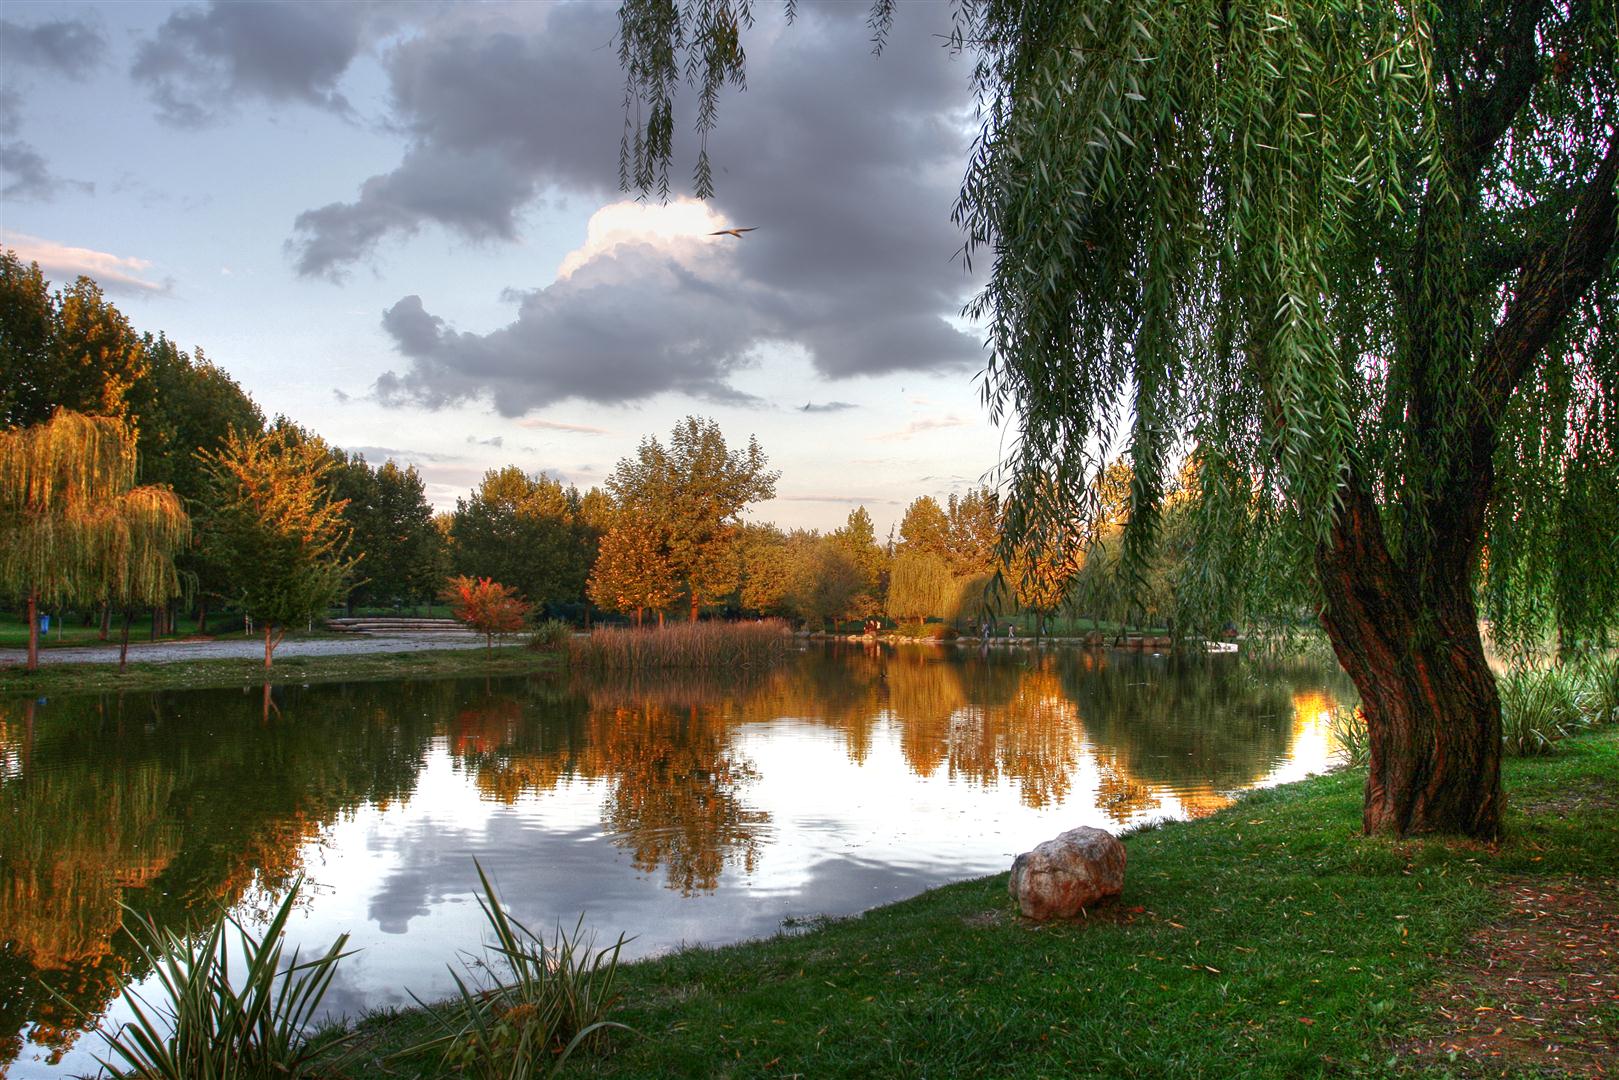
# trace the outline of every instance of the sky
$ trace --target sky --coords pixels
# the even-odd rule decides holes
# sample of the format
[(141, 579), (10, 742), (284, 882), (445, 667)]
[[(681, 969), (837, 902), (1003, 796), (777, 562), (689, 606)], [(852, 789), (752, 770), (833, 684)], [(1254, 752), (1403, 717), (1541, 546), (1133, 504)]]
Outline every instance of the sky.
[[(792, 26), (769, 4), (746, 37), (748, 87), (725, 94), (710, 145), (717, 192), (707, 203), (690, 199), (695, 95), (681, 96), (670, 202), (637, 199), (617, 186), (623, 93), (613, 2), (448, 4), (416, 1), (49, 4), (0, 1), (0, 240), (60, 284), (89, 273), (136, 325), (202, 351), (232, 374), (271, 416), (282, 412), (348, 450), (419, 466), (434, 504), (448, 510), (488, 469), (513, 464), (585, 487), (600, 483), (646, 434), (665, 437), (684, 415), (713, 416), (734, 446), (755, 435), (780, 475), (777, 498), (750, 515), (789, 527), (834, 528), (863, 503), (883, 536), (919, 494), (943, 498), (983, 481), (1009, 448), (982, 405), (983, 334), (959, 314), (981, 281), (964, 269), (951, 211), (974, 130), (970, 58), (950, 54), (947, 4), (902, 4), (886, 49), (874, 56), (863, 3), (800, 3)], [(707, 235), (727, 227), (754, 227), (741, 237)]]

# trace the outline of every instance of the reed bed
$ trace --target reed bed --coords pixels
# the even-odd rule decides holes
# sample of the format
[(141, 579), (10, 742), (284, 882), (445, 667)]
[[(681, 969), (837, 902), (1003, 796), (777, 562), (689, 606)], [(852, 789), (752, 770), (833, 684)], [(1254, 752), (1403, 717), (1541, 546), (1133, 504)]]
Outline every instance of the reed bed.
[(573, 668), (604, 672), (628, 672), (676, 669), (705, 670), (760, 670), (783, 659), (795, 649), (795, 640), (786, 624), (778, 620), (741, 623), (717, 622), (678, 623), (655, 629), (601, 628), (585, 638), (573, 638), (569, 644), (569, 662)]

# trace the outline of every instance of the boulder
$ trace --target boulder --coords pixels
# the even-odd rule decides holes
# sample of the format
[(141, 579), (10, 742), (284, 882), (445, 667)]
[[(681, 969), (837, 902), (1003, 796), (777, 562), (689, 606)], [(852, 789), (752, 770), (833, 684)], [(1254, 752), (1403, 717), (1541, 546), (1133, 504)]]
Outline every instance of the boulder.
[(1089, 827), (1080, 827), (1063, 833), (1018, 856), (1014, 861), (1009, 882), (1009, 893), (1017, 900), (1023, 916), (1039, 920), (1073, 917), (1101, 901), (1119, 895), (1123, 888), (1126, 854), (1123, 844), (1107, 831)]

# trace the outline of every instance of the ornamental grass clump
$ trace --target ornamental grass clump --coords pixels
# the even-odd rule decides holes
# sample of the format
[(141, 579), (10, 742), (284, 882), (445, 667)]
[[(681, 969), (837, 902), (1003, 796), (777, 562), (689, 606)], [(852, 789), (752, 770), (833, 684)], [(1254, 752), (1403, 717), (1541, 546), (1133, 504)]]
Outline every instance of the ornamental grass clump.
[(1498, 683), (1501, 701), (1503, 741), (1508, 752), (1521, 757), (1550, 753), (1556, 742), (1580, 725), (1582, 720), (1578, 691), (1578, 677), (1572, 668), (1559, 665), (1540, 669), (1518, 668), (1501, 678)]
[(549, 653), (565, 651), (573, 636), (572, 627), (564, 621), (555, 619), (548, 619), (537, 624), (530, 634), (526, 643), (528, 648), (535, 651)]
[(1370, 739), (1363, 712), (1358, 708), (1340, 708), (1333, 709), (1329, 715), (1329, 736), (1337, 751), (1339, 760), (1346, 768), (1362, 768), (1368, 766), (1370, 759)]
[(489, 1080), (503, 1080), (556, 1075), (575, 1050), (601, 1048), (610, 1029), (632, 1030), (607, 1018), (620, 997), (614, 988), (621, 951), (627, 940), (621, 934), (612, 946), (598, 950), (583, 929), (583, 916), (570, 934), (559, 926), (550, 944), (507, 913), (482, 866), (477, 867), (483, 894), (478, 900), (492, 934), (481, 958), (468, 958), (464, 974), (451, 969), (457, 995), (444, 1004), (423, 1007), (444, 1032), (440, 1037), (405, 1050), (400, 1057), (437, 1056), (445, 1070)]
[(587, 638), (570, 641), (570, 664), (574, 667), (600, 671), (633, 671), (649, 669), (761, 669), (786, 657), (793, 647), (793, 639), (787, 626), (777, 619), (742, 623), (713, 622), (681, 623), (645, 630), (613, 628), (597, 629)]
[(135, 1018), (110, 1033), (103, 1031), (111, 1056), (101, 1061), (107, 1075), (118, 1080), (259, 1080), (266, 1077), (326, 1077), (338, 1073), (352, 1054), (353, 1033), (315, 1030), (317, 1012), (343, 956), (347, 935), (340, 935), (324, 954), (302, 961), (296, 949), (284, 965), (284, 931), (302, 882), (300, 877), (278, 907), (259, 937), (224, 910), (207, 927), (176, 932), (139, 916), (134, 933), (138, 959), (132, 969), (149, 969), (156, 981), (155, 1001), (122, 984)]
[(1586, 721), (1593, 726), (1619, 722), (1619, 656), (1591, 657), (1584, 663), (1581, 673), (1581, 686), (1578, 695), (1579, 709)]

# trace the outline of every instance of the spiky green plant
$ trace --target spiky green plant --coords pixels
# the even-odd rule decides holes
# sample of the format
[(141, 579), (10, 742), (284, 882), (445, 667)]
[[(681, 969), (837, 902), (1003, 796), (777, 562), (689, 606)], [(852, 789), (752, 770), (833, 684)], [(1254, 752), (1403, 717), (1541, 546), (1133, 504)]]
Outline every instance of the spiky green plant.
[(1516, 668), (1499, 680), (1503, 718), (1503, 740), (1506, 751), (1517, 756), (1534, 756), (1551, 752), (1556, 742), (1581, 723), (1581, 715), (1577, 692), (1578, 677), (1573, 669), (1563, 665), (1544, 668)]
[(1359, 708), (1340, 708), (1332, 709), (1329, 718), (1329, 729), (1331, 739), (1338, 749), (1339, 758), (1347, 768), (1364, 768), (1370, 760), (1370, 742), (1364, 715)]
[(631, 1029), (607, 1018), (619, 998), (614, 988), (620, 954), (626, 940), (621, 934), (612, 946), (597, 950), (580, 917), (571, 934), (559, 926), (550, 944), (507, 913), (484, 869), (477, 865), (483, 895), (477, 898), (492, 936), (482, 958), (468, 958), (461, 973), (451, 968), (457, 994), (443, 1005), (423, 1006), (444, 1032), (442, 1036), (404, 1051), (400, 1056), (439, 1055), (446, 1068), (487, 1080), (503, 1080), (556, 1075), (575, 1050), (598, 1043), (610, 1029)]
[(316, 1032), (316, 1016), (342, 958), (348, 935), (340, 935), (324, 954), (302, 961), (296, 948), (283, 964), (285, 929), (302, 882), (300, 877), (281, 902), (259, 936), (224, 909), (204, 928), (175, 931), (138, 916), (134, 931), (139, 959), (135, 969), (149, 969), (156, 981), (155, 1002), (126, 984), (123, 988), (135, 1017), (112, 1032), (102, 1031), (111, 1055), (101, 1061), (108, 1075), (118, 1080), (258, 1080), (269, 1077), (325, 1077), (341, 1069), (354, 1035)]
[(1582, 684), (1578, 697), (1580, 710), (1587, 722), (1593, 725), (1619, 723), (1619, 656), (1595, 657), (1586, 660), (1581, 669)]
[(566, 650), (573, 635), (572, 627), (563, 620), (549, 619), (537, 624), (528, 637), (527, 647), (533, 650), (543, 652), (560, 652)]

